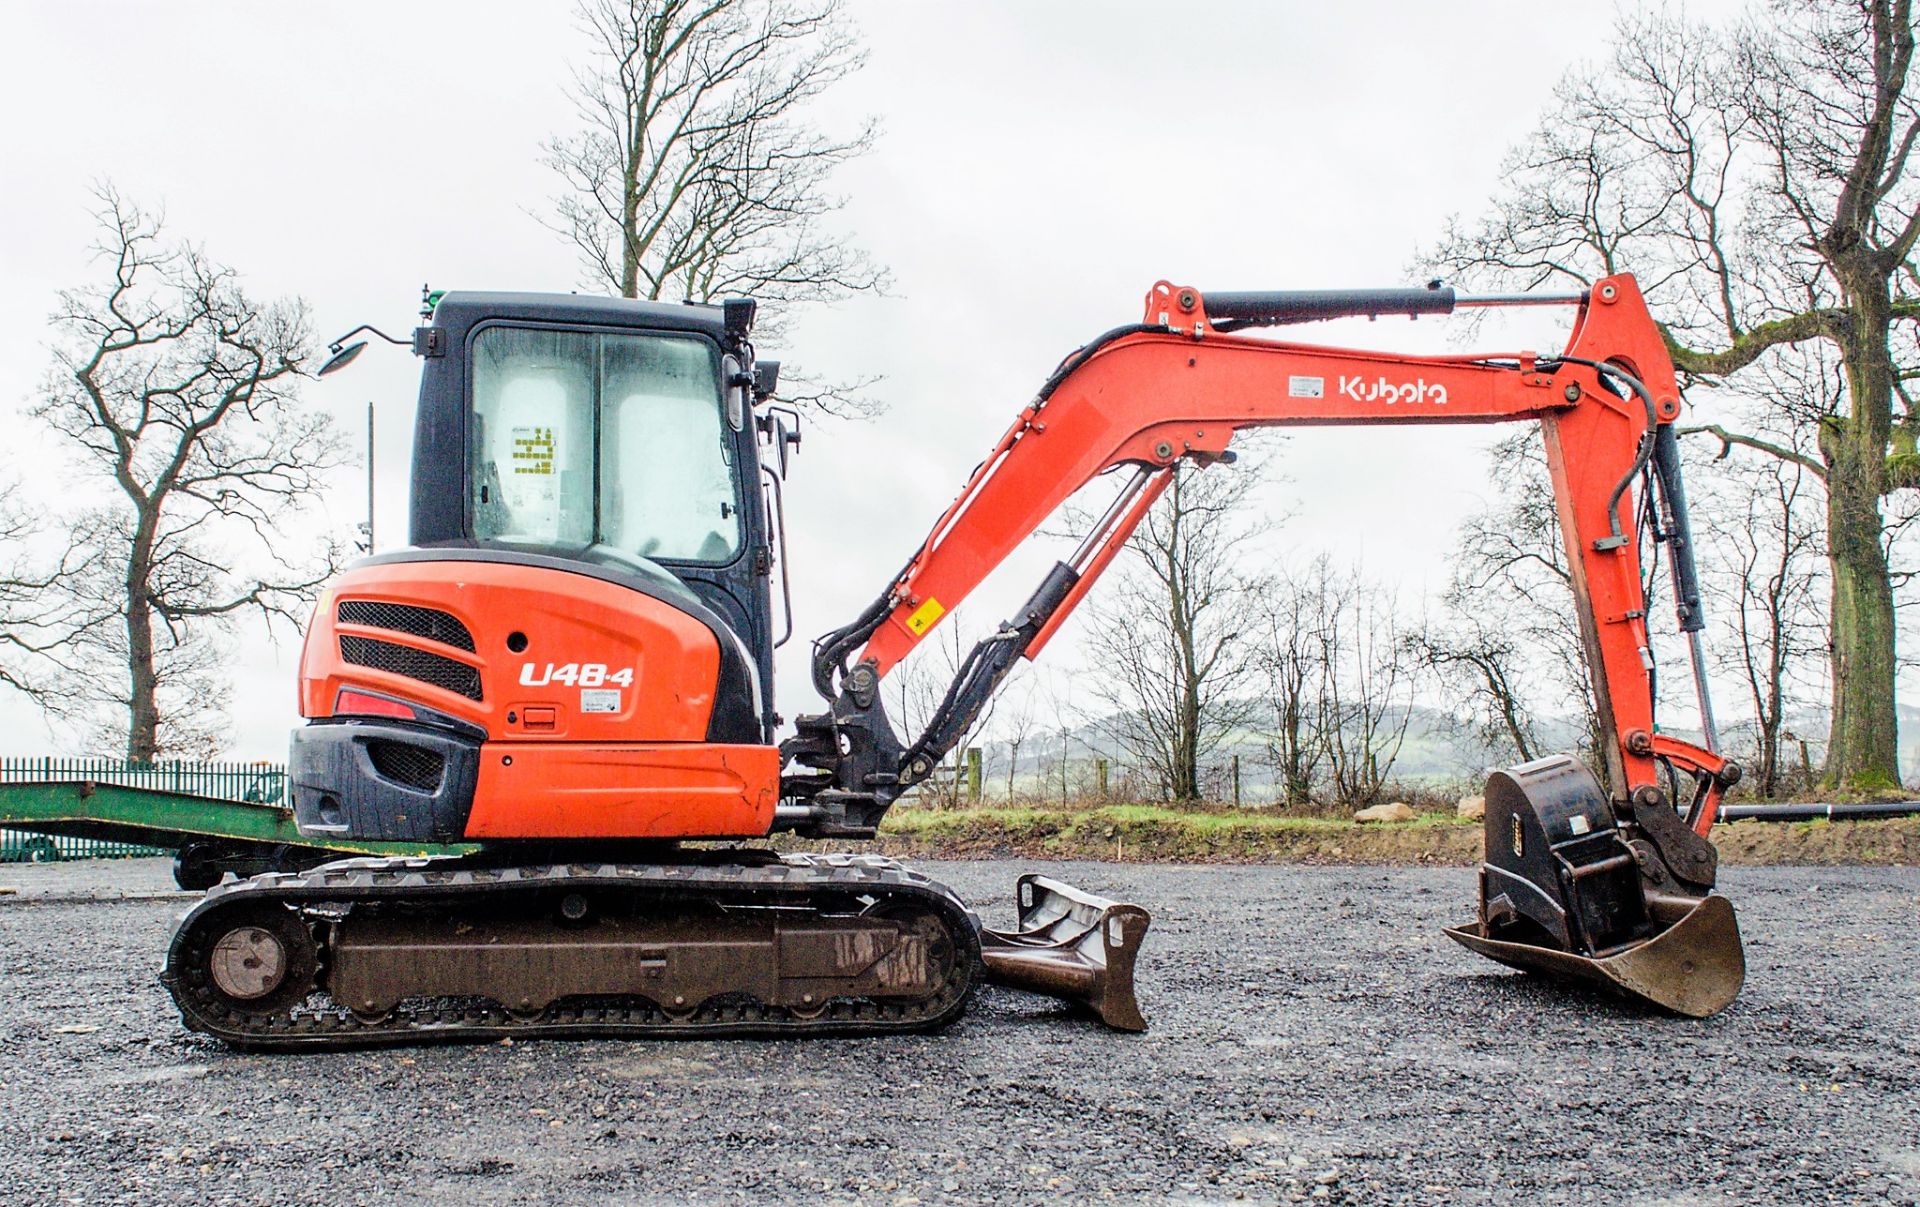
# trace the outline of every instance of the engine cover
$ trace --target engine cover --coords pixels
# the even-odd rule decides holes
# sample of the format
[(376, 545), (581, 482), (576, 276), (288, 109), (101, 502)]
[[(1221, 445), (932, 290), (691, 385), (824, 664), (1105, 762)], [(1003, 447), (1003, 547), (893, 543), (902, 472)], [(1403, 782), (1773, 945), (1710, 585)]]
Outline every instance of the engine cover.
[(723, 626), (676, 584), (624, 583), (589, 566), (574, 571), (557, 558), (480, 551), (415, 550), (359, 563), (343, 574), (322, 597), (301, 655), (301, 712), (311, 723), (293, 735), (292, 786), (297, 819), (315, 837), (432, 842), (523, 839), (759, 837), (770, 830), (780, 781), (778, 748), (752, 740), (715, 740), (758, 728), (757, 697), (744, 656)]

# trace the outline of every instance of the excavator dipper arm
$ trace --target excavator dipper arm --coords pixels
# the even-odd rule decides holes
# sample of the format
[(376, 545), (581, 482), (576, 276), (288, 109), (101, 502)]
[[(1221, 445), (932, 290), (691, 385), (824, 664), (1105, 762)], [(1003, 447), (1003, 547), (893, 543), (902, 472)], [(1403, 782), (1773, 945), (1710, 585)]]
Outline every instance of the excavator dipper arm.
[[(1672, 426), (1681, 409), (1672, 363), (1633, 278), (1620, 274), (1576, 295), (1458, 299), (1450, 289), (1212, 294), (1159, 282), (1148, 294), (1143, 322), (1111, 331), (1070, 355), (984, 459), (887, 591), (857, 619), (816, 642), (814, 676), (832, 711), (802, 719), (784, 754), (795, 765), (777, 824), (820, 835), (870, 835), (893, 798), (926, 777), (963, 735), (1020, 656), (1035, 657), (1117, 554), (1182, 462), (1228, 462), (1237, 432), (1266, 427), (1539, 421), (1597, 708), (1610, 741), (1601, 752), (1613, 789), (1609, 797), (1584, 784), (1568, 798), (1600, 809), (1543, 821), (1545, 838), (1530, 847), (1521, 830), (1531, 793), (1522, 782), (1498, 843), (1521, 860), (1552, 848), (1557, 885), (1507, 885), (1517, 873), (1491, 862), (1483, 872), (1483, 930), (1510, 928), (1587, 960), (1603, 948), (1644, 944), (1667, 913), (1684, 915), (1713, 882), (1713, 850), (1704, 837), (1738, 769), (1716, 755), (1697, 648), (1700, 609)], [(1083, 485), (1111, 471), (1131, 477), (1070, 559), (1056, 565), (1023, 608), (974, 649), (925, 732), (902, 746), (880, 709), (880, 680), (999, 564)], [(1545, 302), (1577, 306), (1577, 323), (1560, 355), (1413, 356), (1248, 338), (1233, 331), (1350, 315), (1443, 313), (1462, 306)], [(1682, 630), (1693, 638), (1707, 747), (1655, 732), (1652, 656), (1638, 537), (1644, 520), (1669, 546)], [(1572, 853), (1557, 848), (1554, 825), (1572, 826), (1566, 840), (1588, 836), (1604, 812), (1606, 841)], [(1661, 783), (1663, 768), (1696, 784), (1684, 820)], [(1650, 473), (1664, 504), (1657, 516), (1638, 515), (1636, 483)], [(1621, 888), (1598, 905), (1581, 897), (1588, 887), (1642, 880), (1642, 901)]]

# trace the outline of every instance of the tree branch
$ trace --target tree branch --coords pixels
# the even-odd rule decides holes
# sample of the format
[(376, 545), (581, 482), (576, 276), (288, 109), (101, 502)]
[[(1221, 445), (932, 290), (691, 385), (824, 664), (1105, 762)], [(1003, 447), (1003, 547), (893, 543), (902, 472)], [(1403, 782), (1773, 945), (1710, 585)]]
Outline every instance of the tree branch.
[(1728, 431), (1723, 425), (1690, 425), (1676, 430), (1678, 435), (1710, 434), (1720, 441), (1722, 447), (1720, 456), (1724, 458), (1735, 445), (1754, 449), (1781, 460), (1793, 463), (1809, 471), (1822, 480), (1826, 480), (1826, 467), (1818, 460), (1789, 447), (1740, 433)]

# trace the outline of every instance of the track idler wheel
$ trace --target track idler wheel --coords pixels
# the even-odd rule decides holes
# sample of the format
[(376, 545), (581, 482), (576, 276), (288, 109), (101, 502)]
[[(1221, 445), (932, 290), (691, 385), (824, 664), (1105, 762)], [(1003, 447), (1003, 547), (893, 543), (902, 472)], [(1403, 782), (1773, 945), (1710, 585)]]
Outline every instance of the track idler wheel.
[(1734, 1001), (1745, 980), (1744, 954), (1733, 906), (1704, 884), (1683, 882), (1664, 863), (1658, 844), (1663, 839), (1649, 830), (1626, 834), (1593, 774), (1574, 758), (1553, 756), (1491, 775), (1486, 789), (1485, 857), (1480, 876), (1480, 919), (1445, 933), (1468, 948), (1513, 968), (1602, 986), (1633, 1000), (1690, 1017), (1707, 1017)]
[(278, 1013), (304, 1000), (314, 991), (318, 964), (318, 948), (305, 921), (289, 909), (272, 906), (234, 910), (207, 929), (208, 943), (198, 950), (197, 979), (202, 979), (209, 996), (230, 1011), (246, 1014)]

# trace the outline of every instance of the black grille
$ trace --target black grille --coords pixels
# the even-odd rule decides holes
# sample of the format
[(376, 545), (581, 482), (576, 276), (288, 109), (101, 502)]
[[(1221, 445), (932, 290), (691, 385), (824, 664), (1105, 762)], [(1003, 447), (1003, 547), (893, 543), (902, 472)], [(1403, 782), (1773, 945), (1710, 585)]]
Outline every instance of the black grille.
[(339, 622), (402, 632), (470, 652), (476, 649), (472, 634), (459, 619), (442, 611), (409, 605), (366, 600), (342, 600), (337, 604), (336, 617)]
[(342, 633), (339, 637), (340, 655), (345, 662), (399, 675), (430, 684), (477, 701), (483, 699), (479, 672), (476, 668), (438, 654), (394, 643)]
[(375, 769), (382, 777), (419, 790), (433, 792), (440, 787), (444, 766), (443, 756), (436, 751), (400, 742), (377, 740), (367, 743), (368, 754)]

